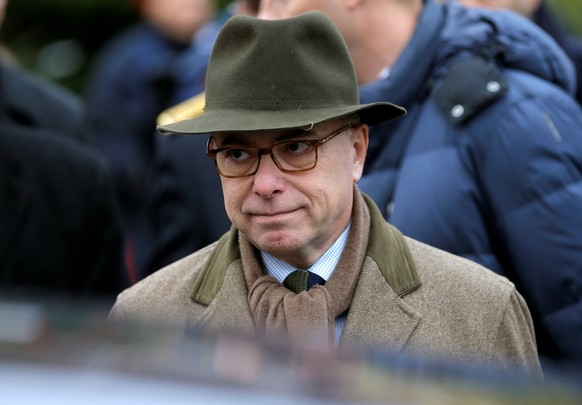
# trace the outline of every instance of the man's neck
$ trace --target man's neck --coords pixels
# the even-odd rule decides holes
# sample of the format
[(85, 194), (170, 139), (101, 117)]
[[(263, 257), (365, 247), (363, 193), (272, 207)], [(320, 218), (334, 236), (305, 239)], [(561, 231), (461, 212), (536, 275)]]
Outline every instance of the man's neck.
[[(317, 261), (307, 268), (301, 269), (311, 271), (323, 278), (324, 280), (328, 280), (337, 264), (345, 247), (349, 234), (351, 222), (335, 242), (331, 246)], [(281, 282), (293, 271), (297, 268), (282, 260), (261, 251), (261, 257), (265, 265), (267, 274), (275, 278)]]

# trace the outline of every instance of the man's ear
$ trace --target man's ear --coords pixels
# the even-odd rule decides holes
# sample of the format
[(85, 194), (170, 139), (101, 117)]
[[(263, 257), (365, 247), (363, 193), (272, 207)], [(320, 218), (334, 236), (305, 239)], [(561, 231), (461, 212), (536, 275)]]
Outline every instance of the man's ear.
[(367, 124), (359, 124), (352, 129), (352, 147), (354, 148), (353, 171), (353, 178), (354, 182), (358, 181), (362, 175), (366, 157), (368, 147), (369, 139), (369, 130)]

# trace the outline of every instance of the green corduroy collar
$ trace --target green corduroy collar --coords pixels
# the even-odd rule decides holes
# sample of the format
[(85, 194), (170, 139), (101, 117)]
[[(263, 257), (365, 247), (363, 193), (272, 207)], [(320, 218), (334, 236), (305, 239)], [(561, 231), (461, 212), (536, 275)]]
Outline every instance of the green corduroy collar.
[[(397, 229), (385, 221), (376, 205), (369, 196), (362, 194), (370, 213), (370, 233), (367, 252), (367, 256), (371, 257), (378, 265), (386, 281), (395, 292), (400, 296), (404, 295), (420, 286), (421, 282), (414, 263), (411, 253), (403, 236)], [(222, 236), (205, 265), (201, 270), (195, 281), (191, 297), (194, 301), (206, 305), (210, 304), (222, 286), (226, 271), (230, 264), (240, 259), (240, 254), (238, 240), (238, 230), (233, 226), (229, 232)], [(385, 248), (390, 245), (390, 249)]]

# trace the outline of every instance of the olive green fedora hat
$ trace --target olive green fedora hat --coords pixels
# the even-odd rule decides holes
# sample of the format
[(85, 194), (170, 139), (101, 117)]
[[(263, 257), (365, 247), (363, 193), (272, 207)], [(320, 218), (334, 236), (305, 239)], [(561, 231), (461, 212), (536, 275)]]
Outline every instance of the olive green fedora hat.
[(225, 23), (217, 38), (210, 58), (206, 80), (204, 113), (195, 118), (158, 126), (160, 132), (166, 134), (204, 134), (214, 132), (235, 132), (310, 128), (317, 123), (359, 112), (363, 123), (374, 124), (406, 114), (406, 109), (387, 102), (360, 104), (357, 81), (353, 65), (346, 45), (341, 35), (329, 18), (319, 11), (311, 11), (291, 18), (280, 20), (264, 20), (247, 16), (234, 16)]

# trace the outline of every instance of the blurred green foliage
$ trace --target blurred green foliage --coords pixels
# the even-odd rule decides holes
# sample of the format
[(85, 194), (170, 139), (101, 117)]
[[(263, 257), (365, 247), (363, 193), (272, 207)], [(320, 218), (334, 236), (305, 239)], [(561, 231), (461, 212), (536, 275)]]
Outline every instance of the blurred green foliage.
[[(75, 73), (65, 77), (54, 79), (77, 92), (82, 92), (85, 76), (95, 54), (112, 36), (137, 21), (138, 15), (128, 0), (9, 0), (6, 17), (0, 32), (0, 41), (11, 51), (22, 66), (34, 71), (39, 71), (38, 61), (39, 55), (46, 46), (62, 40), (74, 40), (80, 47), (83, 57), (79, 67)], [(547, 0), (567, 26), (582, 36), (582, 0)], [(217, 0), (220, 7), (224, 7), (231, 0)]]
[(546, 0), (546, 2), (552, 6), (552, 8), (567, 27), (573, 32), (582, 36), (582, 0)]
[(82, 90), (85, 75), (94, 55), (113, 35), (136, 21), (139, 17), (128, 0), (10, 0), (7, 7), (5, 20), (2, 26), (0, 37), (2, 42), (16, 58), (20, 65), (34, 71), (38, 71), (37, 60), (39, 53), (47, 45), (62, 40), (75, 39), (80, 46), (84, 56), (80, 67), (75, 74), (59, 79), (61, 83), (77, 92)]

